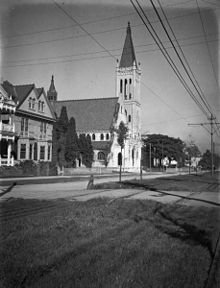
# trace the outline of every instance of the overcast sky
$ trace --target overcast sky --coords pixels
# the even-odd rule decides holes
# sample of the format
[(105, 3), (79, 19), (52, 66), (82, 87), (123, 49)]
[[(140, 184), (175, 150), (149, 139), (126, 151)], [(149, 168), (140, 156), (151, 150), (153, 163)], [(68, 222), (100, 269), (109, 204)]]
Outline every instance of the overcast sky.
[[(207, 119), (202, 110), (197, 106), (184, 88), (141, 21), (129, 0), (116, 1), (112, 0), (105, 0), (88, 1), (84, 0), (44, 1), (34, 0), (25, 1), (0, 1), (1, 21), (0, 55), (1, 63), (1, 80), (7, 80), (17, 85), (35, 83), (37, 87), (43, 87), (48, 90), (53, 73), (59, 100), (110, 97), (115, 97), (115, 81), (116, 59), (120, 59), (126, 34), (127, 24), (130, 20), (137, 61), (141, 63), (142, 76), (141, 89), (142, 125), (142, 133), (159, 133), (180, 138), (185, 141), (193, 141), (199, 146), (201, 150), (210, 149), (210, 136), (206, 130), (200, 126), (189, 127), (187, 123), (206, 123)], [(160, 0), (161, 4), (194, 74), (207, 101), (220, 122), (219, 71), (219, 53), (220, 1), (216, 0)], [(149, 1), (139, 0), (146, 13), (174, 61), (180, 69), (185, 81), (193, 88), (183, 71), (167, 38)], [(215, 134), (216, 151), (219, 147), (220, 139)], [(193, 89), (194, 94), (198, 99), (198, 95)]]

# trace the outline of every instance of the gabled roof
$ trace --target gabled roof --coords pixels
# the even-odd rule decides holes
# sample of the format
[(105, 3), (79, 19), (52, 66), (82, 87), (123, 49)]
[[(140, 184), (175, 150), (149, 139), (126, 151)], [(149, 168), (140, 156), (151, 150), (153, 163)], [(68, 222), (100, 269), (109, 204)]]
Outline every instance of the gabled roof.
[(134, 62), (137, 68), (137, 63), (134, 48), (131, 33), (130, 22), (128, 22), (127, 32), (125, 41), (121, 58), (119, 66), (121, 68), (129, 67), (133, 67), (134, 64)]
[(117, 112), (118, 100), (117, 96), (112, 98), (88, 99), (79, 100), (75, 100), (61, 101), (54, 102), (54, 108), (57, 116), (59, 117), (62, 107), (66, 106), (68, 118), (74, 117), (76, 122), (76, 128), (77, 132), (98, 131), (109, 130), (112, 124), (114, 117)]
[(35, 87), (35, 85), (33, 84), (27, 84), (23, 85), (15, 85), (14, 88), (15, 88), (19, 103), (19, 107), (21, 104), (26, 98)]

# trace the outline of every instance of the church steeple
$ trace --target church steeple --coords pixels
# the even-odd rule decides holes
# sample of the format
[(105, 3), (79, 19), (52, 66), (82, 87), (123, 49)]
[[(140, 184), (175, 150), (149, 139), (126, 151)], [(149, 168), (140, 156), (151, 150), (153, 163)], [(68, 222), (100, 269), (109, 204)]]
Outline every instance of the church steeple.
[(120, 68), (133, 67), (134, 63), (137, 68), (137, 63), (134, 49), (131, 32), (130, 22), (128, 22), (126, 38), (125, 41), (121, 58), (119, 66)]
[(51, 83), (49, 89), (47, 92), (47, 96), (49, 101), (57, 101), (57, 92), (55, 88), (54, 81), (54, 77), (52, 74)]

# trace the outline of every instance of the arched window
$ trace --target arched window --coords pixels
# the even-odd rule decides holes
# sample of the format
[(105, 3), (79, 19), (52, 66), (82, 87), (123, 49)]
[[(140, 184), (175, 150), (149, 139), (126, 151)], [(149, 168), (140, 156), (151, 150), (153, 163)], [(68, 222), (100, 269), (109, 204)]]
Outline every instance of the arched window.
[(131, 85), (132, 81), (131, 77), (129, 80), (129, 84)]
[(38, 109), (40, 112), (41, 108), (41, 101), (39, 101), (38, 104)]
[(102, 152), (98, 152), (98, 160), (105, 160), (105, 154)]
[(41, 106), (42, 113), (44, 110), (44, 102), (42, 100), (41, 104), (42, 108)]
[(128, 118), (128, 122), (131, 122), (131, 115), (129, 115)]
[(106, 140), (109, 140), (109, 133), (107, 133), (106, 136)]
[(125, 114), (127, 118), (127, 110), (125, 108)]
[(120, 93), (122, 93), (123, 89), (123, 80), (121, 78), (120, 83)]
[(100, 136), (100, 140), (104, 140), (104, 137), (103, 132)]
[(92, 134), (92, 140), (95, 140), (95, 134)]

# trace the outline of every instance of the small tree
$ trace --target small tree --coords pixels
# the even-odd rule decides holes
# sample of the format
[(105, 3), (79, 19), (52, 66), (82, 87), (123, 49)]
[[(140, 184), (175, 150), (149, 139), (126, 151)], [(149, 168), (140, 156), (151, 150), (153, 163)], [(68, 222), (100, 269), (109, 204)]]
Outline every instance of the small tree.
[(93, 149), (90, 136), (88, 134), (87, 136), (84, 134), (80, 134), (79, 139), (79, 147), (80, 153), (82, 156), (82, 162), (86, 167), (91, 168), (93, 160)]
[(117, 131), (117, 141), (119, 145), (121, 148), (121, 155), (120, 153), (121, 157), (119, 159), (120, 170), (119, 177), (119, 182), (121, 182), (121, 176), (122, 160), (122, 150), (124, 149), (125, 141), (127, 137), (128, 129), (125, 125), (124, 122), (121, 121), (119, 125), (119, 128), (115, 131)]
[(65, 159), (67, 162), (68, 166), (72, 167), (76, 167), (76, 159), (79, 153), (78, 141), (78, 137), (76, 131), (75, 120), (72, 116), (67, 127), (66, 137), (65, 154)]

